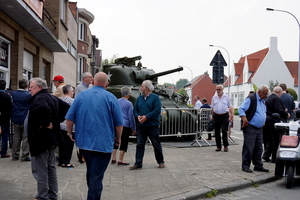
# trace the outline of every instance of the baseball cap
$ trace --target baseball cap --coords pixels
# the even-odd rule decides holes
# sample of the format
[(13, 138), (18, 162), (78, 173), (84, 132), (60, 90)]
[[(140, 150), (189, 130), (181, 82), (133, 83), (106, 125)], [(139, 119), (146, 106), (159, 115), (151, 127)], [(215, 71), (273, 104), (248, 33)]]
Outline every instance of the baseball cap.
[(62, 82), (64, 81), (64, 77), (60, 75), (58, 75), (54, 77), (53, 81), (57, 81)]

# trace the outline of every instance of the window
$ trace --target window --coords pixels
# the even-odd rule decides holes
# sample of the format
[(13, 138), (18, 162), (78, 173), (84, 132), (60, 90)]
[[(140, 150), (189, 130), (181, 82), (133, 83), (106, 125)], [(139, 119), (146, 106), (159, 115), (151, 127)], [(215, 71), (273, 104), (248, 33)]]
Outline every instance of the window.
[(81, 22), (79, 24), (79, 35), (78, 33), (79, 37), (79, 41), (80, 40), (84, 41), (85, 29), (85, 24)]
[(84, 58), (83, 57), (79, 57), (78, 60), (77, 76), (77, 82), (80, 82), (81, 80), (81, 76), (83, 72), (83, 68)]
[(60, 0), (60, 18), (65, 24), (66, 22), (66, 12), (67, 4), (66, 0)]
[(77, 50), (71, 41), (68, 39), (68, 50), (71, 55), (75, 58), (76, 58), (77, 52)]
[(238, 93), (238, 105), (241, 105), (244, 101), (245, 100), (244, 93)]
[(33, 66), (33, 55), (27, 51), (25, 50), (24, 49), (23, 58), (23, 77), (27, 79), (28, 80), (30, 80), (32, 78)]

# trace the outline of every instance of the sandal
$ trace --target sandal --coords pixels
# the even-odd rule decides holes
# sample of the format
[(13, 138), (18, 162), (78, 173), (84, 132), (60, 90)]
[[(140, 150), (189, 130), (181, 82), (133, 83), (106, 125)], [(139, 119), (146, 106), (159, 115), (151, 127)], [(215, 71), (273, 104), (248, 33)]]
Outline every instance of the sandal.
[(60, 165), (64, 168), (74, 168), (76, 166), (72, 164), (62, 164)]

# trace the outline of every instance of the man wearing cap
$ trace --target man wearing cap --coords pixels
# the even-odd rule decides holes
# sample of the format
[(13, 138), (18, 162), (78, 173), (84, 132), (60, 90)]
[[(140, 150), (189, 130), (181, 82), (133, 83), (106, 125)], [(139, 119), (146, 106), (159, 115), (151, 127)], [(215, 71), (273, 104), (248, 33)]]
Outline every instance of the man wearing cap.
[(55, 96), (59, 98), (62, 98), (64, 95), (62, 90), (63, 86), (67, 83), (64, 83), (64, 77), (60, 75), (57, 75), (57, 77), (56, 75), (52, 81), (54, 85), (56, 88), (56, 89), (53, 94)]

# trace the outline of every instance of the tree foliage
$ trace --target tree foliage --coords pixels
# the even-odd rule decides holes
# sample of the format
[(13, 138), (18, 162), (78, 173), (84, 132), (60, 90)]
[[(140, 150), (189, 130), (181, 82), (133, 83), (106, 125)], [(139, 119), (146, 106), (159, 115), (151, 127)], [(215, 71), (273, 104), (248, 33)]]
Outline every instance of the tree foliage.
[(182, 95), (185, 95), (186, 93), (186, 92), (184, 88), (180, 88), (182, 89), (179, 89), (178, 93)]
[(273, 90), (276, 86), (280, 85), (279, 84), (278, 80), (276, 80), (275, 84), (273, 80), (270, 80), (269, 83), (269, 91), (272, 92), (273, 92)]
[(102, 66), (110, 64), (114, 64), (117, 57), (117, 55), (115, 54), (110, 58), (105, 58), (102, 62)]
[(181, 79), (176, 82), (176, 87), (178, 88), (182, 88), (187, 82), (188, 84), (188, 79)]
[(287, 88), (288, 93), (292, 96), (293, 96), (294, 100), (297, 101), (298, 97), (296, 91), (295, 90), (291, 88)]

